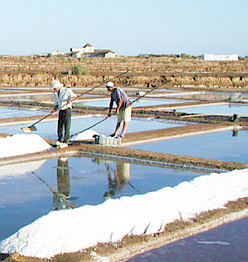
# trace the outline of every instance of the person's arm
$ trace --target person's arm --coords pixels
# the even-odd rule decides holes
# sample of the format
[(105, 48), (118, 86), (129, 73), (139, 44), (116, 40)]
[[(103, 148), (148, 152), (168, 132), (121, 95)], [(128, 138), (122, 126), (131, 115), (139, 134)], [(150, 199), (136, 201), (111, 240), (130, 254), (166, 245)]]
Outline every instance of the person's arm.
[(69, 104), (74, 100), (76, 100), (74, 99), (78, 97), (77, 96), (70, 88), (68, 88), (64, 90), (62, 103), (61, 102), (60, 108), (62, 108)]
[(53, 110), (51, 110), (51, 114), (55, 113), (57, 111), (58, 107), (58, 101), (56, 93), (54, 93), (54, 97), (55, 103)]
[(115, 91), (116, 91), (116, 98), (118, 102), (116, 103), (117, 105), (116, 112), (118, 115), (123, 104), (123, 100), (124, 101), (122, 97), (121, 90), (120, 91), (117, 87)]
[(111, 98), (109, 106), (109, 111), (107, 117), (108, 119), (111, 115), (111, 113), (113, 106), (113, 102), (112, 98)]
[(119, 114), (121, 107), (123, 103), (123, 99), (120, 95), (120, 98), (118, 106), (116, 109), (116, 113)]
[(77, 99), (78, 99), (79, 96), (74, 93), (70, 88), (69, 91), (70, 89), (69, 94), (69, 99), (68, 103), (69, 103)]
[(70, 102), (72, 102), (80, 97), (80, 96), (77, 95), (73, 97), (70, 99)]
[(50, 113), (52, 114), (56, 112), (58, 108), (58, 105), (54, 106), (53, 111), (52, 109)]

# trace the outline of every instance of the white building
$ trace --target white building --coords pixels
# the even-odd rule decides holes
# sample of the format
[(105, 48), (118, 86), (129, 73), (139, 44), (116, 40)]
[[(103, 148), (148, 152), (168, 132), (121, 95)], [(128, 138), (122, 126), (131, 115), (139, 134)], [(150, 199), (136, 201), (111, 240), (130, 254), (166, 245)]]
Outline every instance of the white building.
[(95, 50), (94, 47), (90, 44), (89, 43), (87, 44), (81, 48), (70, 48), (70, 55), (73, 57), (79, 58), (83, 56), (84, 54), (93, 53), (94, 53)]
[(229, 55), (223, 55), (219, 54), (221, 55), (211, 54), (205, 54), (201, 56), (204, 61), (237, 61), (239, 60), (239, 56), (235, 54)]
[(79, 58), (84, 57), (100, 57), (111, 58), (115, 58), (119, 56), (114, 52), (110, 50), (106, 50), (96, 49), (90, 44), (87, 44), (81, 48), (70, 48), (70, 52), (69, 54), (73, 57)]
[(89, 44), (86, 44), (83, 48), (85, 53), (94, 53), (95, 49), (92, 45), (88, 43)]
[(94, 53), (90, 54), (90, 57), (99, 57), (110, 58), (114, 58), (118, 57), (117, 53), (114, 52), (110, 50), (104, 50), (96, 49)]
[(52, 56), (56, 56), (63, 55), (64, 57), (65, 53), (63, 52), (61, 52), (57, 50), (53, 51), (48, 55)]
[(105, 52), (104, 55), (105, 58), (117, 58), (118, 57), (117, 53), (114, 52), (110, 50), (109, 50)]

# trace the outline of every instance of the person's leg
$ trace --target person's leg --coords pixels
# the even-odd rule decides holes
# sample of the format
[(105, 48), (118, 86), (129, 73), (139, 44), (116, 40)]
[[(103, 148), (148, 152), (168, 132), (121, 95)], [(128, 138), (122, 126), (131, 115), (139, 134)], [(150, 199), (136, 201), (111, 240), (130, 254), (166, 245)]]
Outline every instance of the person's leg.
[(113, 134), (111, 134), (111, 137), (113, 137), (117, 136), (121, 125), (122, 120), (123, 122), (122, 117), (122, 113), (121, 111), (118, 115), (118, 118), (115, 130)]
[(120, 136), (120, 137), (124, 137), (126, 131), (128, 127), (128, 122), (124, 122), (123, 124), (123, 128), (121, 133)]
[(131, 107), (127, 107), (124, 111), (123, 109), (122, 119), (124, 123), (123, 124), (122, 133), (121, 131), (120, 137), (124, 137), (125, 134), (128, 127), (128, 123), (131, 121), (131, 115), (132, 111)]
[(61, 109), (59, 112), (58, 123), (57, 130), (58, 140), (59, 142), (63, 142), (63, 112)]
[(68, 143), (70, 135), (71, 119), (71, 108), (67, 108), (69, 109), (64, 110), (64, 141), (62, 142), (67, 143)]
[(111, 136), (116, 136), (117, 135), (120, 128), (121, 122), (117, 121), (117, 122), (116, 126), (115, 131)]

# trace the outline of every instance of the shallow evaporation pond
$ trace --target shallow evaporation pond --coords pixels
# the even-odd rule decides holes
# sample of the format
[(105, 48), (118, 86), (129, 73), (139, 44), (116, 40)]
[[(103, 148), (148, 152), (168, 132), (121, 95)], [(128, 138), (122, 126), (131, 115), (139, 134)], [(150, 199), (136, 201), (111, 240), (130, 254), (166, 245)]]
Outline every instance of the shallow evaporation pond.
[(31, 102), (29, 101), (34, 102), (48, 100), (52, 102), (53, 100), (54, 102), (54, 97), (52, 93), (38, 93), (34, 94), (18, 94), (12, 95), (14, 94), (4, 95), (0, 95), (0, 100), (3, 101), (9, 101), (24, 102), (24, 101)]
[[(141, 118), (133, 118), (128, 127), (127, 132), (137, 132), (149, 130), (153, 130), (186, 125), (185, 122), (175, 121), (162, 120), (151, 118), (153, 119)], [(107, 116), (99, 116), (101, 117), (93, 116), (86, 116), (84, 117), (80, 117), (72, 118), (71, 129), (71, 133), (72, 135), (85, 129), (99, 122)], [(37, 131), (31, 133), (37, 134), (44, 138), (57, 139), (57, 120), (45, 122), (41, 122), (36, 125)], [(110, 135), (114, 132), (117, 120), (117, 116), (114, 116), (93, 127), (92, 129), (100, 134)], [(20, 127), (30, 126), (32, 123), (23, 123), (25, 124), (17, 125), (5, 126), (1, 125), (1, 132), (10, 134), (14, 134), (23, 133)]]
[(243, 103), (225, 103), (227, 104), (207, 105), (201, 105), (192, 107), (181, 107), (176, 109), (177, 111), (182, 112), (196, 114), (220, 114), (229, 115), (238, 114), (241, 116), (248, 116), (248, 104)]
[(102, 203), (110, 198), (119, 198), (123, 196), (131, 196), (155, 191), (165, 187), (173, 187), (184, 181), (189, 181), (198, 176), (207, 175), (208, 173), (201, 171), (184, 170), (172, 168), (150, 166), (120, 161), (78, 156), (77, 157), (59, 158), (2, 166), (0, 168), (0, 188), (1, 194), (0, 205), (1, 223), (0, 240), (7, 237), (25, 225), (30, 223), (40, 217), (55, 209), (63, 209), (69, 206), (74, 207), (79, 207), (85, 205), (96, 205)]
[[(148, 98), (141, 98), (141, 99), (136, 101), (131, 105), (134, 107), (152, 106), (157, 105), (161, 105), (172, 104), (192, 102), (194, 100), (189, 100), (171, 99), (166, 99)], [(110, 99), (108, 98), (104, 99), (100, 99), (92, 101), (93, 100), (83, 101), (79, 101), (77, 102), (75, 101), (76, 104), (84, 106), (101, 107), (108, 107)], [(138, 98), (131, 98), (131, 101), (133, 101)]]
[(235, 131), (226, 131), (215, 133), (210, 133), (206, 134), (187, 137), (183, 137), (179, 138), (144, 144), (129, 146), (130, 148), (162, 153), (174, 154), (206, 158), (224, 161), (233, 161), (237, 162), (248, 163), (248, 153), (247, 149), (248, 139), (248, 131), (242, 130), (237, 130)]
[(227, 96), (232, 97), (236, 98), (234, 97), (239, 97), (241, 94), (241, 96), (243, 95), (247, 96), (248, 94), (247, 92), (242, 92), (244, 91), (240, 92), (223, 92), (213, 91), (209, 91), (211, 92), (206, 92), (206, 94), (210, 94), (223, 95), (229, 95)]
[(0, 119), (6, 118), (10, 118), (21, 117), (43, 115), (47, 113), (48, 112), (47, 110), (29, 109), (25, 108), (7, 107), (1, 106), (0, 108), (0, 112), (1, 116)]
[(15, 92), (16, 93), (23, 93), (28, 92), (30, 91), (17, 89), (12, 89), (0, 88), (0, 92), (9, 93)]

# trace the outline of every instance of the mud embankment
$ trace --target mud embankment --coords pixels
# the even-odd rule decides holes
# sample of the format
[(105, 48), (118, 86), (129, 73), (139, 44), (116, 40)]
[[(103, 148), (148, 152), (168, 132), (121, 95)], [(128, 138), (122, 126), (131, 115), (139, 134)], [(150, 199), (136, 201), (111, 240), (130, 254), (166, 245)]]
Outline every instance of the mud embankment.
[[(148, 88), (155, 85), (160, 85), (167, 88), (188, 88), (192, 89), (196, 88), (205, 90), (206, 89), (213, 88), (219, 90), (233, 89), (236, 91), (243, 91), (248, 90), (248, 76), (236, 75), (237, 76), (223, 75), (207, 75), (199, 73), (197, 74), (180, 74), (164, 72), (160, 72), (160, 75), (144, 72), (137, 75), (130, 73), (117, 79), (116, 82), (118, 85), (131, 87), (139, 89)], [(52, 79), (58, 79), (67, 86), (72, 87), (76, 86), (81, 87), (88, 87), (102, 82), (106, 79), (115, 77), (119, 72), (108, 74), (108, 78), (104, 72), (100, 73), (103, 75), (90, 74), (78, 76), (69, 74), (64, 74), (57, 72), (29, 72), (25, 71), (21, 72), (16, 72), (0, 72), (0, 86), (5, 87), (45, 87), (50, 86)]]
[[(91, 58), (93, 59), (74, 59), (69, 57), (59, 58), (18, 57), (0, 57), (0, 86), (7, 87), (13, 86), (16, 87), (34, 87), (49, 86), (53, 78), (61, 80), (65, 85), (73, 87), (75, 85), (82, 87), (88, 87), (105, 81), (123, 72), (129, 72), (114, 80), (119, 85), (133, 87), (139, 89), (164, 84), (166, 88), (189, 88), (227, 90), (233, 89), (239, 91), (248, 90), (248, 68), (246, 60), (236, 61), (216, 62), (204, 61), (199, 58), (179, 58), (173, 57), (152, 57), (148, 58), (130, 57), (125, 57), (113, 59)], [(73, 75), (72, 68), (77, 64), (82, 65), (85, 69), (85, 73), (81, 75)]]

